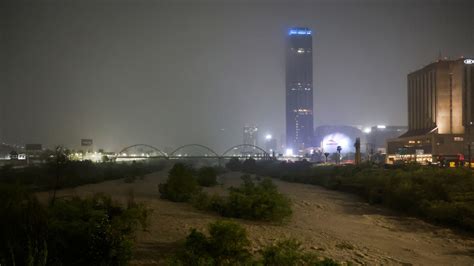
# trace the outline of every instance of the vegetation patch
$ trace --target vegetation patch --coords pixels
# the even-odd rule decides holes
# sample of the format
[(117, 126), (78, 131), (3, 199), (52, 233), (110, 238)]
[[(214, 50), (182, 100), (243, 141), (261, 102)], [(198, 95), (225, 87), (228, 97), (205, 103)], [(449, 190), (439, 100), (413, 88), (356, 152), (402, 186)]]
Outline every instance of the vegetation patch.
[(243, 183), (238, 187), (233, 187), (229, 188), (229, 196), (226, 197), (217, 195), (210, 196), (203, 192), (196, 194), (192, 199), (192, 204), (199, 209), (212, 211), (216, 212), (225, 217), (241, 218), (246, 219), (279, 222), (284, 222), (292, 215), (291, 202), (289, 198), (283, 194), (279, 193), (277, 188), (269, 178), (254, 182), (249, 175), (242, 176)]
[(116, 163), (112, 162), (104, 163), (94, 163), (90, 161), (66, 161), (59, 163), (54, 159), (45, 164), (15, 169), (8, 164), (0, 168), (0, 184), (16, 184), (24, 186), (33, 191), (43, 191), (47, 190), (74, 187), (87, 184), (98, 183), (105, 181), (124, 178), (126, 182), (133, 182), (137, 177), (139, 178), (149, 173), (161, 170), (165, 167), (165, 163), (160, 161), (125, 163)]
[(443, 168), (415, 165), (383, 166), (367, 164), (355, 166), (321, 166), (313, 167), (306, 161), (293, 163), (281, 162), (260, 162), (255, 173), (275, 177), (286, 181), (318, 185), (328, 188), (357, 194), (363, 197), (370, 203), (383, 205), (395, 210), (411, 215), (417, 216), (429, 221), (446, 225), (458, 227), (474, 232), (474, 176), (471, 170), (462, 168)]
[(209, 236), (193, 228), (189, 234), (182, 249), (170, 260), (170, 265), (283, 265), (287, 266), (308, 265), (340, 265), (333, 260), (319, 257), (314, 253), (304, 252), (300, 243), (292, 239), (280, 241), (273, 245), (265, 247), (256, 255), (250, 253), (250, 242), (248, 239), (246, 231), (243, 227), (236, 223), (228, 221), (217, 221), (208, 225)]
[(148, 218), (150, 211), (141, 204), (137, 204), (132, 200), (124, 207), (112, 201), (107, 195), (97, 195), (88, 199), (73, 198), (57, 200), (54, 204), (47, 207), (40, 205), (35, 197), (25, 190), (18, 187), (2, 186), (0, 190), (0, 240), (0, 265), (127, 265), (132, 255), (135, 233), (140, 228), (146, 228)]
[(213, 167), (203, 167), (197, 170), (197, 181), (199, 185), (205, 187), (209, 187), (217, 185), (217, 170)]
[(200, 191), (196, 178), (194, 176), (194, 170), (190, 166), (180, 163), (176, 163), (169, 172), (169, 175), (166, 183), (160, 184), (159, 187), (159, 191), (162, 198), (177, 202), (184, 202), (188, 201), (192, 196)]

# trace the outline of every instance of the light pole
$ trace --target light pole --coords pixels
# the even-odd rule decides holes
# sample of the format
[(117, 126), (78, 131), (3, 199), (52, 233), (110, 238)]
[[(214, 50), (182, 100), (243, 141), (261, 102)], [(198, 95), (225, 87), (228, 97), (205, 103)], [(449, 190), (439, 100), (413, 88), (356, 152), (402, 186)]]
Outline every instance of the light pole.
[(342, 147), (341, 146), (337, 146), (338, 156), (338, 160), (337, 164), (340, 164), (341, 158), (341, 153)]
[(471, 132), (472, 120), (469, 124), (468, 131), (468, 166), (470, 170), (471, 167)]

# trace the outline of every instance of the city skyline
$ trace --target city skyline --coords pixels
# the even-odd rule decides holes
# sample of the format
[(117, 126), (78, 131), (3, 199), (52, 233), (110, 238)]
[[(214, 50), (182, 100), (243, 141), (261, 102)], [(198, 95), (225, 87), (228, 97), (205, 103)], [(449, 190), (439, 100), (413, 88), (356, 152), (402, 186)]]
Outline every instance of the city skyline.
[(314, 99), (315, 126), (327, 124), (359, 125), (368, 126), (380, 124), (407, 125), (406, 74), (437, 59), (439, 53), (453, 58), (473, 56), (471, 1), (399, 3), (384, 5), (369, 1), (338, 1), (334, 2), (281, 1), (276, 5), (254, 4), (238, 1), (231, 5), (204, 2), (189, 6), (164, 2), (152, 2), (133, 5), (126, 1), (113, 2), (97, 1), (65, 5), (52, 1), (37, 4), (9, 1), (2, 9), (2, 58), (6, 59), (2, 65), (1, 132), (6, 142), (76, 145), (83, 138), (93, 138), (100, 148), (117, 149), (123, 145), (144, 142), (156, 145), (173, 147), (184, 142), (211, 144), (218, 148), (241, 142), (241, 128), (246, 123), (258, 124), (263, 135), (269, 133), (279, 138), (285, 131), (285, 66), (284, 58), (286, 33), (294, 24), (310, 27), (318, 37), (314, 52)]

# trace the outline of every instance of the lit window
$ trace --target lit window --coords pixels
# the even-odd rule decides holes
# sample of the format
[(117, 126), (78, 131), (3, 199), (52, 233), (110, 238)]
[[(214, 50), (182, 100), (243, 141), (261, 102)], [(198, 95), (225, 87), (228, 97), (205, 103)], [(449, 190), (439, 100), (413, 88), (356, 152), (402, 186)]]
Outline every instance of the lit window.
[(463, 141), (463, 137), (454, 137), (454, 141)]
[(301, 54), (305, 52), (306, 51), (302, 48), (298, 48), (297, 51), (297, 53)]

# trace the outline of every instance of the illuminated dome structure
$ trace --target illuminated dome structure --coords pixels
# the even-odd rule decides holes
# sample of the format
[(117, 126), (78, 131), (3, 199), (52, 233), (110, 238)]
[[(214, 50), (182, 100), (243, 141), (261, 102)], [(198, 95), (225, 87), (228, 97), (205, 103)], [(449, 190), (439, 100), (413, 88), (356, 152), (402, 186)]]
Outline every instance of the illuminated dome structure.
[(314, 143), (314, 147), (319, 147), (325, 152), (333, 153), (337, 152), (337, 147), (341, 145), (342, 153), (346, 153), (355, 152), (354, 144), (357, 137), (362, 137), (363, 134), (361, 130), (355, 127), (349, 126), (328, 125), (324, 125), (316, 128), (315, 132)]

